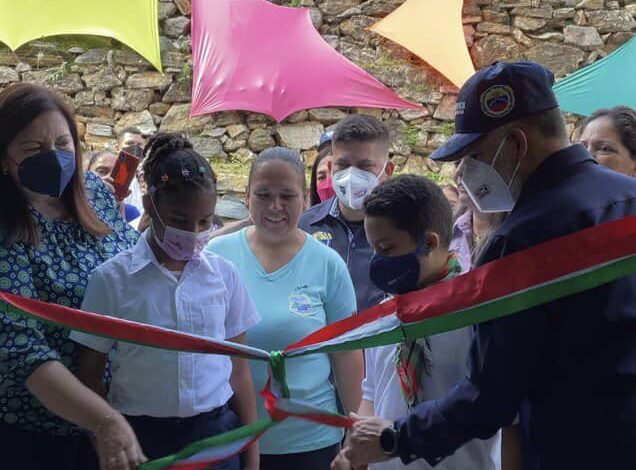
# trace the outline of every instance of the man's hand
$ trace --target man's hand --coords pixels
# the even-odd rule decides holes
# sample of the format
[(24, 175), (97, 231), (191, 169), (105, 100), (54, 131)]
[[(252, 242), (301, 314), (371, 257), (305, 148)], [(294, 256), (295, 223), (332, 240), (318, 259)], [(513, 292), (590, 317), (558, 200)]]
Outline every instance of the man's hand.
[(380, 444), (380, 435), (385, 428), (393, 426), (393, 422), (386, 419), (375, 417), (367, 417), (361, 416), (351, 413), (350, 417), (358, 421), (354, 424), (349, 443), (349, 447), (343, 451), (345, 456), (354, 468), (360, 467), (371, 463), (380, 462), (388, 460), (389, 456), (385, 453)]
[(332, 470), (351, 470), (352, 467), (349, 461), (346, 457), (345, 454), (349, 449), (346, 447), (340, 451), (336, 457), (332, 462), (330, 468)]

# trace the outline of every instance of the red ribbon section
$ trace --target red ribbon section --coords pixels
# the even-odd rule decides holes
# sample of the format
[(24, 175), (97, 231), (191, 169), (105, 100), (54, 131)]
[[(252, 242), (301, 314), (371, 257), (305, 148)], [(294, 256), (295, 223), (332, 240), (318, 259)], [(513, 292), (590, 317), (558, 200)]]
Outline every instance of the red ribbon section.
[(272, 419), (276, 421), (281, 421), (288, 417), (295, 417), (321, 424), (337, 427), (346, 428), (350, 428), (354, 425), (354, 420), (344, 416), (327, 412), (319, 412), (297, 413), (288, 411), (283, 409), (278, 406), (278, 398), (272, 392), (269, 380), (266, 387), (258, 393), (264, 397), (264, 405), (266, 410)]
[(552, 281), (561, 277), (631, 255), (636, 254), (636, 216), (631, 216), (620, 220), (599, 225), (542, 243), (533, 247), (504, 257), (448, 281), (437, 284), (425, 289), (396, 297), (398, 318), (404, 323), (416, 322), (461, 310)]
[(264, 359), (258, 356), (250, 354), (226, 344), (220, 344), (209, 339), (162, 328), (107, 316), (83, 311), (59, 305), (22, 297), (12, 294), (0, 292), (0, 299), (22, 311), (44, 321), (61, 325), (71, 329), (88, 332), (97, 335), (115, 338), (119, 340), (167, 349), (203, 353), (210, 353), (232, 355), (257, 359)]

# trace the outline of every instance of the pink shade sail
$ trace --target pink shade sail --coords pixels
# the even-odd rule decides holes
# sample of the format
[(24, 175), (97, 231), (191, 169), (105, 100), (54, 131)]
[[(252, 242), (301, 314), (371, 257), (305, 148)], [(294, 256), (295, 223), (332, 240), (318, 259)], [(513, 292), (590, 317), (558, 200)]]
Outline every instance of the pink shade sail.
[(374, 77), (339, 54), (323, 39), (313, 26), (308, 9), (281, 7), (262, 0), (192, 0), (193, 82), (191, 116), (230, 110), (246, 110), (270, 115), (279, 122), (293, 113), (304, 109), (331, 106), (412, 109), (419, 109), (420, 105), (404, 100)]

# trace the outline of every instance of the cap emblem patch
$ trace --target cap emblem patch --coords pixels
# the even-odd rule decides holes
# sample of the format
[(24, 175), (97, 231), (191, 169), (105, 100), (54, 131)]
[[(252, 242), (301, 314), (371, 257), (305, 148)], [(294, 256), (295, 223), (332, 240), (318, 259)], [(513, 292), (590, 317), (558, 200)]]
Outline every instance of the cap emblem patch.
[(480, 97), (481, 110), (487, 117), (500, 118), (506, 116), (511, 112), (515, 104), (515, 99), (513, 89), (506, 85), (493, 85), (483, 92)]

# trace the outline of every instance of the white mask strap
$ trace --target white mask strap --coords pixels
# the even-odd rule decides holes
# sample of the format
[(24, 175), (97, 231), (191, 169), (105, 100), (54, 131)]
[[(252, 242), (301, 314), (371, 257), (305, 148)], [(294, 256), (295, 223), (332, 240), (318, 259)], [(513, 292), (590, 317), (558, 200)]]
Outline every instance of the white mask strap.
[(494, 168), (494, 167), (499, 156), (507, 140), (508, 136), (507, 134), (502, 140), (500, 144), (490, 165)]
[(376, 176), (376, 178), (380, 178), (380, 177), (384, 172), (386, 168), (386, 166), (388, 162), (388, 157), (384, 162), (382, 169), (380, 171)]

